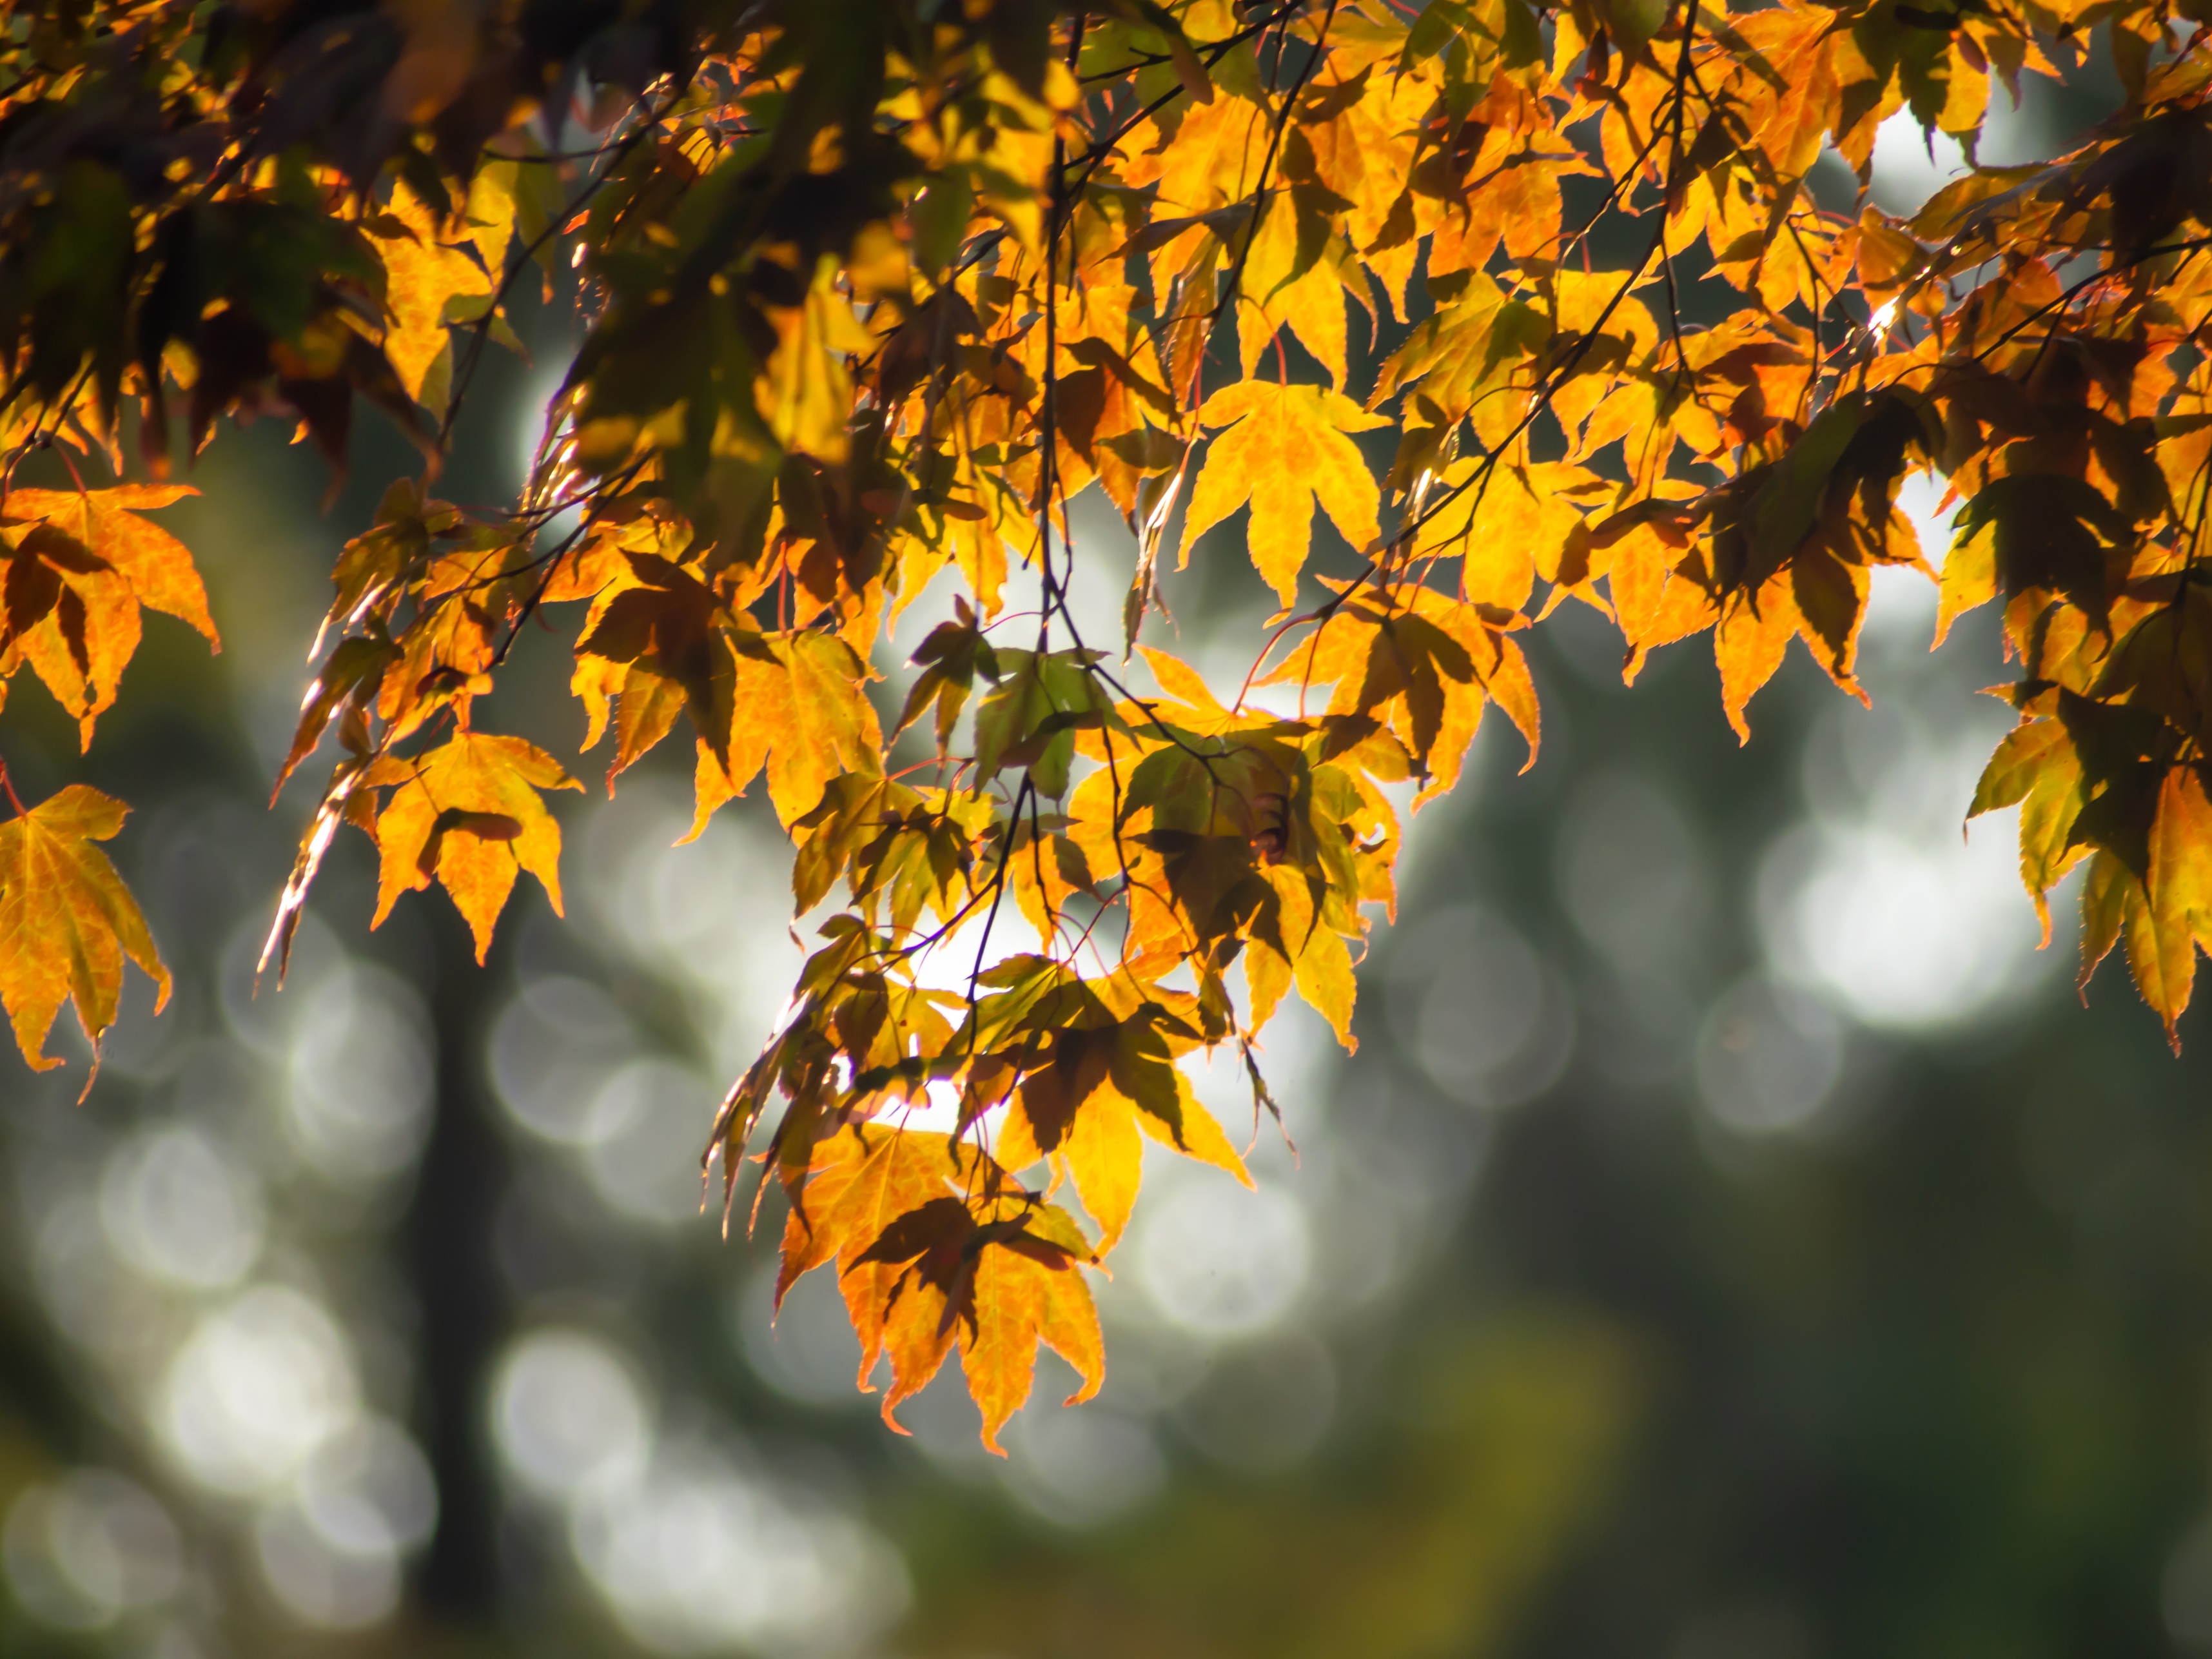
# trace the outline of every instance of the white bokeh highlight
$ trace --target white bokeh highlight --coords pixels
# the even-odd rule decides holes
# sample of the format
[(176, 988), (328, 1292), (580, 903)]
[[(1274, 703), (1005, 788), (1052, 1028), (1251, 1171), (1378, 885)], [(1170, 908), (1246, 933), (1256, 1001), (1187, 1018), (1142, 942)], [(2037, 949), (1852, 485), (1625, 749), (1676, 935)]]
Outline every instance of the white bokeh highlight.
[(1803, 1129), (1813, 1122), (1834, 1091), (1844, 1066), (1844, 1037), (1840, 1024), (1820, 1003), (1801, 993), (1755, 975), (1724, 993), (1710, 1012), (1700, 1034), (1695, 1058), (1695, 1076), (1701, 1103), (1715, 1122), (1741, 1135), (1763, 1136)]
[(909, 1589), (899, 1555), (862, 1521), (815, 1495), (804, 1498), (755, 1471), (720, 1441), (663, 1433), (635, 1364), (610, 1340), (587, 1330), (550, 1327), (517, 1338), (500, 1364), (490, 1404), (494, 1434), (505, 1467), (520, 1492), (560, 1515), (573, 1557), (624, 1632), (647, 1650), (673, 1655), (735, 1652), (820, 1659), (861, 1651), (906, 1610)]
[(213, 1491), (241, 1498), (270, 1493), (289, 1481), (329, 1437), (350, 1422), (359, 1408), (358, 1387), (342, 1336), (323, 1305), (294, 1290), (259, 1285), (206, 1317), (172, 1363), (161, 1391), (160, 1425), (167, 1449), (188, 1478)]
[(0, 1530), (0, 1556), (15, 1601), (39, 1621), (55, 1629), (88, 1633), (105, 1629), (121, 1617), (170, 1601), (184, 1586), (185, 1560), (182, 1540), (165, 1508), (139, 1486), (106, 1469), (74, 1469), (56, 1482), (28, 1486), (16, 1497)]
[(196, 1127), (177, 1123), (143, 1128), (122, 1143), (107, 1158), (98, 1199), (101, 1224), (116, 1252), (133, 1270), (156, 1282), (199, 1291), (222, 1290), (235, 1284), (252, 1268), (262, 1249), (265, 1217), (259, 1188), (243, 1164)]
[(1170, 1325), (1216, 1340), (1265, 1330), (1290, 1315), (1305, 1287), (1311, 1265), (1311, 1228), (1302, 1206), (1281, 1185), (1271, 1183), (1248, 1190), (1212, 1172), (1200, 1172), (1181, 1180), (1155, 1183), (1139, 1210), (1134, 1241), (1138, 1280), (1153, 1307)]

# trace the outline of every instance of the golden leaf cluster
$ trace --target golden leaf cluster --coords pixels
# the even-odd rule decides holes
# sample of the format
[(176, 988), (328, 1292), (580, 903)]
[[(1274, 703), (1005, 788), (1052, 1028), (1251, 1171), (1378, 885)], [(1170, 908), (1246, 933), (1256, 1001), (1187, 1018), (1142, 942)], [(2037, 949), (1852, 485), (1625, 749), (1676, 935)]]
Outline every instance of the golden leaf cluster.
[[(215, 635), (190, 558), (141, 514), (174, 500), (176, 407), (195, 452), (222, 419), (281, 410), (341, 466), (356, 406), (381, 409), (425, 454), (344, 552), (286, 778), (337, 741), (269, 945), (279, 966), (315, 874), (344, 824), (377, 844), (380, 921), (403, 893), (442, 884), (485, 950), (521, 872), (559, 902), (558, 762), (477, 717), (526, 624), (566, 629), (584, 738), (617, 775), (682, 730), (692, 746), (698, 825), (758, 781), (793, 845), (795, 911), (829, 910), (783, 1022), (725, 1103), (707, 1152), (732, 1198), (748, 1158), (788, 1198), (783, 1280), (833, 1263), (867, 1359), (889, 1358), (888, 1413), (957, 1352), (994, 1445), (1045, 1343), (1097, 1385), (1103, 1358), (1085, 1275), (1125, 1234), (1148, 1139), (1243, 1177), (1242, 1159), (1187, 1081), (1185, 1057), (1226, 1048), (1260, 1080), (1259, 1036), (1293, 992), (1351, 1045), (1357, 962), (1393, 903), (1401, 813), (1450, 788), (1492, 703), (1536, 750), (1540, 699), (1518, 637), (1568, 603), (1606, 617), (1632, 680), (1656, 647), (1708, 635), (1735, 729), (1796, 641), (1849, 694), (1872, 572), (1900, 564), (1940, 580), (1943, 619), (2000, 602), (2021, 721), (1992, 759), (1972, 810), (2020, 805), (2022, 872), (2034, 900), (2084, 861), (2083, 975), (2123, 938), (2137, 986), (2172, 1029), (2212, 932), (2212, 566), (2203, 544), (2212, 451), (2212, 64), (2189, 3), (1903, 4), (1903, 0), (1117, 0), (1117, 4), (700, 0), (669, 27), (608, 0), (556, 38), (492, 9), (423, 8), (252, 6), (205, 38), (195, 9), (106, 0), (0, 40), (0, 356), (8, 374), (0, 677), (27, 666), (92, 736), (152, 607)], [(0, 826), (0, 990), (30, 1054), (67, 998), (94, 1039), (112, 1018), (123, 957), (161, 972), (144, 927), (98, 848), (122, 808), (76, 787)], [(1897, 114), (1973, 149), (1991, 97), (2077, 63), (2092, 27), (2111, 45), (2126, 102), (2075, 152), (2033, 167), (1974, 167), (1909, 219), (1822, 207), (1809, 180), (1827, 153), (1866, 179), (1876, 130)], [(434, 495), (438, 463), (520, 283), (576, 273), (587, 331), (514, 507), (466, 511)], [(1177, 562), (1245, 555), (1280, 605), (1234, 688), (1140, 641), (1170, 537)], [(1137, 540), (1120, 618), (1078, 614), (1070, 501), (1095, 486)], [(954, 592), (896, 716), (872, 690), (876, 650), (932, 582)], [(15, 489), (16, 463), (52, 449), (124, 471), (132, 447), (155, 483)], [(1913, 476), (1939, 477), (1963, 507), (1954, 547), (1924, 550), (1896, 502)], [(546, 144), (572, 112), (604, 136), (580, 155)]]

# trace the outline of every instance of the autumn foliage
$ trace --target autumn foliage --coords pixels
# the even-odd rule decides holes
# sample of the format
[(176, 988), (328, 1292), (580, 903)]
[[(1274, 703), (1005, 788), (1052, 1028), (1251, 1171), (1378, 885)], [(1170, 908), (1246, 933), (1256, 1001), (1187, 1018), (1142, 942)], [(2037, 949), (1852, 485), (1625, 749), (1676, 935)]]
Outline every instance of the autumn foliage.
[[(1795, 640), (1849, 694), (1872, 570), (1905, 564), (1940, 582), (1942, 621), (2001, 604), (2021, 722), (1990, 759), (1972, 811), (2020, 805), (2021, 872), (2035, 902), (2082, 863), (2082, 978), (2117, 945), (2171, 1032), (2212, 931), (2212, 562), (2202, 543), (2212, 463), (2212, 73), (2194, 4), (1622, 0), (1119, 0), (1085, 10), (1021, 0), (727, 0), (185, 8), (146, 1), (19, 11), (0, 41), (0, 356), (6, 374), (3, 674), (28, 669), (93, 739), (151, 608), (216, 635), (187, 552), (151, 519), (223, 422), (279, 410), (343, 469), (356, 409), (371, 404), (422, 450), (345, 552), (282, 788), (297, 775), (319, 792), (264, 964), (279, 973), (302, 902), (345, 825), (377, 844), (380, 921), (404, 892), (442, 885), (484, 950), (521, 872), (560, 905), (559, 762), (476, 715), (526, 625), (565, 629), (586, 738), (615, 777), (670, 738), (693, 745), (698, 823), (758, 782), (793, 842), (794, 902), (817, 936), (784, 1020), (726, 1100), (706, 1154), (732, 1201), (749, 1157), (788, 1199), (781, 1283), (831, 1267), (891, 1412), (957, 1352), (993, 1445), (1048, 1344), (1096, 1389), (1104, 1364), (1086, 1277), (1128, 1224), (1147, 1139), (1245, 1178), (1237, 1147), (1193, 1095), (1183, 1058), (1227, 1049), (1267, 1109), (1258, 1036), (1294, 993), (1351, 1045), (1355, 965), (1393, 899), (1401, 817), (1452, 787), (1491, 703), (1536, 752), (1540, 705), (1520, 636), (1570, 603), (1613, 623), (1631, 680), (1656, 647), (1706, 635), (1735, 731)], [(33, 1063), (64, 1000), (98, 1043), (129, 958), (167, 985), (153, 940), (101, 850), (125, 808), (79, 784), (0, 824), (0, 993)], [(1908, 220), (1823, 210), (1808, 178), (1832, 150), (1864, 181), (1877, 127), (1898, 112), (1973, 150), (1990, 99), (2079, 62), (2094, 28), (2110, 44), (2126, 104), (2075, 152), (2044, 165), (1973, 169)], [(436, 497), (439, 460), (523, 289), (579, 270), (586, 334), (512, 508), (466, 512)], [(1209, 684), (1153, 625), (1163, 562), (1229, 556), (1237, 537), (1279, 605), (1239, 684)], [(1086, 616), (1072, 599), (1071, 500), (1096, 487), (1137, 539), (1120, 615)], [(915, 650), (902, 703), (872, 694), (878, 645), (933, 580), (957, 597)], [(1914, 474), (1935, 474), (1964, 505), (1951, 548), (1923, 548), (1896, 497)], [(65, 459), (76, 489), (15, 487), (17, 465), (43, 451)]]

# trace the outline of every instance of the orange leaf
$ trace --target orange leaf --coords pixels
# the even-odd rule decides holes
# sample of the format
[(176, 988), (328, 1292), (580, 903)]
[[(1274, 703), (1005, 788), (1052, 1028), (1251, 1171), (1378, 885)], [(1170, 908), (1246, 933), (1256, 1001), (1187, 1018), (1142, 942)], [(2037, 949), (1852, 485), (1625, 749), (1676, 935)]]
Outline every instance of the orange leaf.
[[(883, 1406), (884, 1420), (896, 1430), (896, 1407), (927, 1384), (957, 1344), (970, 1393), (982, 1413), (982, 1443), (1003, 1456), (998, 1433), (1030, 1392), (1037, 1345), (1050, 1346), (1080, 1372), (1085, 1385), (1065, 1403), (1074, 1405), (1094, 1395), (1103, 1380), (1103, 1352), (1094, 1303), (1074, 1264), (1084, 1253), (1064, 1238), (1073, 1231), (1052, 1206), (1034, 1205), (1024, 1196), (981, 1200), (982, 1219), (960, 1198), (940, 1196), (895, 1220), (859, 1260), (899, 1267), (881, 1316), (884, 1350), (891, 1360), (894, 1381)], [(1062, 1240), (1039, 1235), (1056, 1219), (1064, 1224)]]
[(914, 1130), (854, 1127), (815, 1145), (808, 1182), (800, 1188), (787, 1220), (775, 1297), (778, 1308), (791, 1285), (805, 1273), (834, 1261), (838, 1265), (840, 1287), (863, 1350), (857, 1383), (864, 1392), (884, 1348), (883, 1316), (901, 1269), (894, 1264), (860, 1260), (892, 1221), (946, 1194), (956, 1170), (953, 1146), (945, 1135)]
[(15, 541), (4, 550), (5, 614), (0, 617), (0, 674), (27, 659), (58, 700), (79, 721), (82, 741), (88, 748), (96, 716), (112, 705), (123, 672), (139, 643), (141, 606), (178, 617), (220, 649), (220, 642), (198, 573), (183, 544), (135, 510), (163, 507), (195, 491), (184, 485), (125, 485), (87, 492), (21, 489), (8, 491), (5, 505)]
[(541, 789), (581, 787), (550, 757), (520, 738), (463, 730), (441, 746), (410, 763), (386, 762), (398, 785), (375, 824), (381, 865), (378, 908), (372, 925), (380, 925), (400, 894), (441, 881), (471, 928), (480, 963), (488, 953), (495, 926), (520, 872), (527, 870), (544, 884), (556, 915), (562, 909), (558, 871), (561, 831), (540, 799)]
[[(442, 414), (451, 366), (441, 372), (440, 361), (449, 349), (448, 305), (456, 299), (490, 295), (494, 285), (483, 268), (462, 246), (447, 245), (441, 239), (435, 218), (404, 181), (395, 185), (388, 210), (410, 234), (374, 239), (387, 273), (386, 301), (391, 320), (384, 342), (386, 354), (410, 397)], [(465, 241), (471, 239), (465, 224), (459, 229)]]
[(1079, 1273), (1066, 1263), (1056, 1265), (1025, 1250), (994, 1245), (982, 1251), (977, 1266), (974, 1294), (975, 1321), (962, 1345), (962, 1364), (967, 1384), (982, 1415), (982, 1443), (994, 1453), (1006, 1455), (997, 1436), (1006, 1421), (1025, 1403), (1033, 1384), (1037, 1345), (1049, 1346), (1078, 1371), (1083, 1384), (1062, 1403), (1073, 1406), (1096, 1395), (1105, 1375), (1103, 1337), (1091, 1294)]
[(1787, 570), (1775, 574), (1757, 592), (1738, 592), (1723, 600), (1714, 640), (1715, 656), (1720, 672), (1723, 707), (1741, 744), (1749, 742), (1750, 732), (1744, 711), (1749, 701), (1778, 668), (1800, 623)]
[(1096, 1253), (1102, 1257), (1112, 1249), (1127, 1227), (1140, 1183), (1143, 1133), (1232, 1174), (1249, 1187), (1251, 1177), (1215, 1120), (1195, 1098), (1187, 1078), (1176, 1065), (1158, 1005), (1148, 1005), (1127, 1019), (1099, 1028), (1057, 1032), (1047, 1062), (1024, 1078), (996, 1148), (998, 1162), (1016, 1170), (1046, 1156), (1065, 1163), (1086, 1209), (1102, 1230)]
[(1489, 696), (1495, 696), (1528, 744), (1532, 766), (1540, 738), (1536, 698), (1520, 648), (1477, 608), (1431, 589), (1409, 585), (1390, 590), (1364, 589), (1334, 612), (1268, 677), (1269, 683), (1335, 686), (1326, 713), (1343, 722), (1380, 721), (1394, 733), (1426, 777), (1416, 806), (1449, 789), (1457, 779)]
[(1237, 314), (1242, 363), (1245, 376), (1251, 376), (1279, 330), (1285, 326), (1329, 374), (1331, 384), (1341, 388), (1346, 382), (1347, 335), (1345, 291), (1324, 251), (1302, 245), (1316, 228), (1326, 237), (1326, 213), (1314, 211), (1313, 198), (1328, 200), (1326, 191), (1301, 186), (1271, 198), (1260, 210), (1262, 216), (1247, 259)]
[(805, 630), (769, 635), (738, 629), (728, 635), (735, 686), (728, 705), (733, 714), (728, 732), (702, 737), (698, 748), (693, 838), (702, 831), (714, 810), (737, 795), (765, 769), (769, 796), (781, 822), (788, 826), (816, 806), (830, 779), (846, 772), (881, 775), (883, 740), (878, 720), (864, 688), (872, 673), (850, 647), (836, 635)]
[(2191, 997), (2198, 944), (2212, 949), (2212, 800), (2208, 800), (2204, 776), (2197, 766), (2170, 767), (2160, 783), (2149, 842), (2149, 866), (2142, 903), (2130, 908), (2129, 934), (2130, 960), (2144, 997), (2163, 1018), (2170, 1042), (2179, 1050), (2175, 1024)]
[(1209, 398), (1200, 413), (1206, 425), (1231, 428), (1213, 441), (1194, 490), (1184, 526), (1180, 560), (1187, 566), (1192, 545), (1204, 532), (1249, 502), (1252, 510), (1249, 544), (1253, 562), (1286, 607), (1295, 602), (1298, 575), (1310, 548), (1311, 522), (1316, 501), (1356, 551), (1376, 541), (1379, 491), (1364, 456), (1346, 434), (1388, 424), (1339, 394), (1309, 386), (1247, 381), (1224, 388)]
[(125, 957), (139, 965), (157, 984), (157, 1009), (167, 1000), (172, 983), (138, 908), (106, 855), (94, 843), (118, 834), (128, 810), (121, 802), (82, 785), (72, 785), (0, 828), (0, 991), (22, 1054), (33, 1069), (46, 1070), (62, 1062), (44, 1054), (44, 1042), (62, 1004), (70, 1001), (94, 1049), (116, 1018)]

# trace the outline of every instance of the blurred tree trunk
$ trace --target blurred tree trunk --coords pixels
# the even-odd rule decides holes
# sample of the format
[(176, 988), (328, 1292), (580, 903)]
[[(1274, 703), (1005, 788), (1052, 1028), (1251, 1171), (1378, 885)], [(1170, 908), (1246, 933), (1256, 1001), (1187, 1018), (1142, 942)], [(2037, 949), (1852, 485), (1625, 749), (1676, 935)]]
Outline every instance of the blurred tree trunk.
[(437, 1050), (435, 1116), (404, 1227), (404, 1250), (421, 1316), (418, 1396), (425, 1449), (434, 1474), (440, 1505), (437, 1530), (415, 1575), (423, 1609), (434, 1616), (477, 1620), (493, 1614), (499, 1593), (499, 1500), (483, 1411), (490, 1368), (506, 1333), (507, 1297), (495, 1257), (495, 1231), (507, 1163), (484, 1069), (482, 1041), (501, 971), (477, 968), (465, 927), (450, 907), (440, 905), (436, 925), (436, 971), (429, 1000)]

